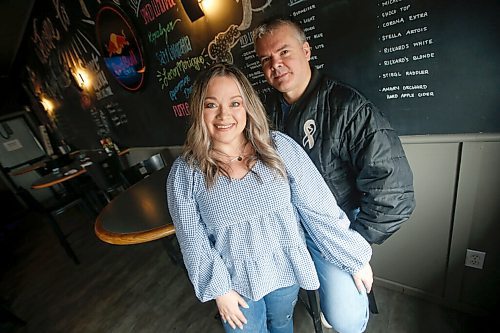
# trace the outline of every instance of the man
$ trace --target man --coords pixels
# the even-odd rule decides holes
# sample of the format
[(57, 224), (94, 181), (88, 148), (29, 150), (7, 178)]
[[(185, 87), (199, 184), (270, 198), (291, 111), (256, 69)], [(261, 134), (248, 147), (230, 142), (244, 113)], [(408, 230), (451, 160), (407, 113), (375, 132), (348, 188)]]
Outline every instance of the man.
[[(258, 26), (253, 33), (255, 49), (267, 81), (277, 91), (266, 98), (265, 103), (273, 124), (276, 128), (285, 132), (301, 144), (322, 174), (341, 207), (351, 220), (351, 227), (357, 231), (370, 243), (380, 244), (401, 227), (401, 223), (408, 219), (415, 206), (412, 173), (397, 135), (381, 112), (369, 101), (353, 88), (325, 77), (318, 71), (310, 67), (311, 50), (303, 30), (294, 22), (284, 19), (273, 19)], [(368, 319), (368, 304), (367, 295), (358, 292), (350, 276), (325, 260), (307, 234), (306, 239), (320, 278), (320, 299), (322, 311), (327, 321), (338, 332), (361, 332), (365, 330)]]

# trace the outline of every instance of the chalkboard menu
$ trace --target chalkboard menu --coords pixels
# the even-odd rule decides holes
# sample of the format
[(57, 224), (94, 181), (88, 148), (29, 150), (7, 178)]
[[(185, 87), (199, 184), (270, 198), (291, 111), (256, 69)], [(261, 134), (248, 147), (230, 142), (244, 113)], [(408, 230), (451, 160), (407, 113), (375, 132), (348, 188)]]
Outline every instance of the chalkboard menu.
[[(493, 132), (500, 132), (500, 93), (500, 27), (496, 16), (500, 11), (500, 3), (496, 0), (465, 1), (461, 0), (327, 0), (203, 0), (199, 6), (204, 15), (192, 22), (180, 0), (79, 1), (37, 1), (27, 37), (33, 53), (26, 65), (28, 87), (38, 99), (49, 98), (56, 106), (50, 119), (67, 141), (82, 149), (98, 146), (100, 137), (110, 136), (121, 146), (149, 146), (182, 144), (189, 121), (189, 106), (187, 102), (192, 83), (199, 71), (218, 61), (232, 62), (240, 66), (260, 93), (267, 94), (270, 90), (263, 76), (252, 45), (251, 31), (261, 20), (278, 15), (291, 17), (303, 26), (312, 49), (311, 64), (336, 79), (352, 85), (366, 95), (384, 112), (400, 135)], [(133, 89), (124, 85), (123, 69), (135, 79)]]

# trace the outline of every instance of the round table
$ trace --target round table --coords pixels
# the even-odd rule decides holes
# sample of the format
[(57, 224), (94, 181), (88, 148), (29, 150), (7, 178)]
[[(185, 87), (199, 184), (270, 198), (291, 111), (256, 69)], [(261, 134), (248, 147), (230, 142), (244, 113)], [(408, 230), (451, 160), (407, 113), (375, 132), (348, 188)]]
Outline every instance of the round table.
[(128, 188), (121, 193), (105, 206), (96, 219), (95, 228), (96, 235), (103, 241), (112, 244), (120, 245), (137, 244), (155, 240), (175, 234), (175, 227), (173, 226), (167, 206), (165, 190), (165, 183), (169, 168), (163, 168)]

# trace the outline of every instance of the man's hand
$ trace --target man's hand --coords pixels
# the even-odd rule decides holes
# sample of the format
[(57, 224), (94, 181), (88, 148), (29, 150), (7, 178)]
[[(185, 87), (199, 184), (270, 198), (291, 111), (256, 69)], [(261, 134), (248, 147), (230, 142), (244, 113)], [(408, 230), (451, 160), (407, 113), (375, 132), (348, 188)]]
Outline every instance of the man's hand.
[(223, 321), (228, 323), (234, 330), (237, 326), (242, 330), (244, 324), (248, 323), (245, 317), (239, 308), (240, 305), (245, 308), (248, 308), (248, 306), (244, 299), (237, 293), (232, 290), (227, 293), (223, 295), (216, 298), (216, 303), (220, 314)]
[(371, 267), (369, 263), (366, 263), (360, 270), (352, 275), (355, 284), (360, 293), (364, 290), (366, 290), (366, 293), (370, 293), (372, 287), (373, 281), (373, 273)]

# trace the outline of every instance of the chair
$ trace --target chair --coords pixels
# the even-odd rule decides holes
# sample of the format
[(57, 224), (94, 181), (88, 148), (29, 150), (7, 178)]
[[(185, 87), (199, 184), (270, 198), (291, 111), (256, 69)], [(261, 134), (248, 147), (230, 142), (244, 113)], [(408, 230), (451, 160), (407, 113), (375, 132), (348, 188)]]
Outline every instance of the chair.
[(153, 155), (147, 159), (140, 162), (122, 171), (123, 174), (130, 186), (145, 178), (152, 174), (154, 172), (163, 169), (166, 165), (164, 160), (160, 153), (156, 153), (158, 154)]
[(87, 172), (97, 187), (99, 192), (104, 198), (108, 202), (127, 187), (127, 182), (122, 173), (121, 163), (117, 155), (111, 155), (100, 161), (97, 161), (86, 167)]
[(69, 191), (43, 202), (40, 202), (33, 197), (26, 189), (19, 187), (15, 193), (25, 202), (25, 204), (35, 211), (45, 216), (48, 220), (54, 232), (58, 239), (60, 244), (63, 248), (68, 256), (78, 265), (80, 262), (77, 256), (70, 245), (67, 239), (67, 235), (65, 235), (58, 223), (56, 217), (72, 207), (78, 206), (82, 207), (89, 217), (93, 218), (93, 214), (91, 209), (83, 199), (75, 194)]

